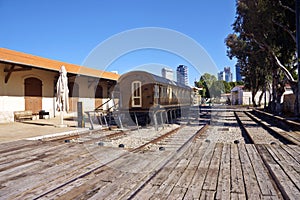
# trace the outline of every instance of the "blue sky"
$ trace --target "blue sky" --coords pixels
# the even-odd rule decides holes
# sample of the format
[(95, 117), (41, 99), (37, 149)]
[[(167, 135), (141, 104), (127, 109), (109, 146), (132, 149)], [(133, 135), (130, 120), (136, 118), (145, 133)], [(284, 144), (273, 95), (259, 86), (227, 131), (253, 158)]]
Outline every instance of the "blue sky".
[[(224, 41), (225, 37), (232, 32), (231, 26), (235, 18), (235, 0), (144, 0), (66, 0), (62, 1), (56, 0), (0, 0), (0, 46), (48, 58), (76, 64), (84, 64), (93, 49), (116, 35), (129, 30), (147, 27), (154, 27), (167, 29), (180, 33), (193, 40), (207, 52), (219, 71), (229, 65), (234, 73), (235, 62), (226, 57), (226, 47)], [(147, 48), (122, 55), (104, 68), (109, 71), (115, 70), (122, 74), (130, 69), (147, 68), (153, 71), (151, 63), (156, 63), (158, 67), (163, 66), (175, 69), (180, 63), (189, 66), (189, 82), (191, 83), (203, 73), (207, 67), (203, 66), (193, 66), (190, 61), (171, 52)], [(102, 70), (104, 66), (91, 66)], [(99, 60), (103, 59), (102, 55), (98, 55)]]

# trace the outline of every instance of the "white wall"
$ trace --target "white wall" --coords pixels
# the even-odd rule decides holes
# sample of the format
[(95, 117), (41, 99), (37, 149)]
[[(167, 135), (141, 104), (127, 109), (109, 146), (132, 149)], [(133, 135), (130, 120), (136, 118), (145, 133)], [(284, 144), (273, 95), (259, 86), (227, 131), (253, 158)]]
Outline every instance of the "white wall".
[(13, 122), (14, 120), (14, 111), (21, 111), (25, 110), (25, 101), (24, 97), (8, 96), (0, 96), (0, 123), (6, 123)]
[[(93, 98), (79, 98), (78, 102), (82, 102), (83, 110), (83, 112), (88, 111), (93, 111), (95, 108), (95, 99)], [(104, 105), (102, 106), (103, 110), (108, 110), (108, 108), (113, 106), (113, 102), (112, 100), (110, 101)], [(103, 103), (109, 100), (108, 98), (103, 98)]]
[[(250, 92), (246, 92), (242, 90), (240, 90), (238, 94), (238, 104), (241, 105), (252, 105), (252, 93)], [(260, 96), (262, 92), (261, 91), (257, 92), (257, 93), (255, 97), (255, 101), (257, 105), (259, 101), (259, 96)], [(266, 99), (268, 102), (270, 94), (267, 91), (266, 95)], [(261, 103), (263, 106), (265, 99), (265, 95), (264, 97), (265, 93), (262, 98)]]
[(43, 97), (42, 100), (42, 110), (46, 110), (44, 111), (49, 112), (50, 116), (51, 117), (49, 118), (54, 117), (55, 112), (54, 108), (55, 110), (55, 97)]
[[(241, 88), (237, 86), (237, 87), (234, 88), (234, 91), (231, 92), (232, 102), (234, 104), (236, 103), (236, 99), (239, 105), (252, 105), (252, 93), (247, 91), (245, 91)], [(257, 105), (259, 101), (259, 97), (262, 93), (262, 91), (258, 91), (256, 94), (255, 99), (254, 99)], [(266, 92), (266, 99), (268, 102), (270, 94), (269, 92)], [(265, 100), (265, 95), (264, 93), (261, 102), (262, 106), (263, 105)]]
[[(14, 111), (24, 111), (25, 109), (25, 101), (24, 97), (8, 96), (0, 96), (0, 123), (7, 123), (14, 122)], [(54, 98), (48, 97), (43, 97), (42, 100), (42, 109), (50, 113), (50, 117), (54, 117)]]
[(243, 99), (242, 100), (241, 104), (244, 105), (248, 105), (252, 104), (252, 96), (251, 92), (246, 92), (242, 91), (241, 94), (242, 94), (242, 98), (239, 99)]
[(93, 98), (79, 98), (79, 100), (77, 101), (82, 102), (83, 112), (88, 111), (93, 111), (95, 107), (95, 99)]

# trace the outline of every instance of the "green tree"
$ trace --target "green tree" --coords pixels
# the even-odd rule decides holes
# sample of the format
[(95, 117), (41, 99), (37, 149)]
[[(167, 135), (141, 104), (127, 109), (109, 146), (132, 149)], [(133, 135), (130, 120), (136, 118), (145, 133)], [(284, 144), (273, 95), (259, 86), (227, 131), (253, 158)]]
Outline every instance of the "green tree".
[[(224, 85), (224, 81), (221, 81), (217, 80), (219, 81), (214, 81), (209, 89), (211, 96), (211, 97), (218, 98), (216, 97), (221, 97), (221, 94), (224, 93), (225, 89)], [(225, 82), (226, 84), (228, 83), (226, 82)]]
[(203, 88), (201, 95), (201, 96), (205, 98), (209, 98), (211, 97), (210, 92), (210, 90), (209, 90), (213, 83), (213, 82), (217, 81), (217, 80), (216, 76), (212, 75), (208, 73), (204, 73), (200, 78), (201, 79), (197, 82), (195, 82), (195, 86), (202, 88)]
[[(237, 85), (239, 84), (236, 82), (229, 82), (223, 81), (224, 87), (224, 93), (230, 93), (233, 88)], [(241, 83), (240, 85), (242, 85)]]
[(206, 73), (201, 76), (199, 81), (197, 82), (195, 82), (195, 86), (203, 89), (204, 90), (200, 91), (200, 95), (205, 98), (218, 97), (220, 97), (222, 93), (230, 93), (233, 88), (237, 85), (241, 85), (244, 83), (242, 82), (234, 82), (218, 81), (216, 77), (217, 76), (212, 75), (208, 73)]
[[(289, 82), (292, 86), (295, 94), (297, 91), (295, 85), (295, 68), (293, 68), (295, 60), (294, 57), (296, 49), (295, 28), (295, 0), (287, 0), (283, 2), (280, 0), (238, 0), (236, 4), (236, 19), (233, 25), (234, 34), (229, 34), (225, 40), (228, 49), (227, 53), (230, 58), (236, 57), (241, 68), (241, 72), (245, 79), (245, 86), (252, 91), (253, 99), (258, 89), (267, 90), (266, 84), (272, 83), (273, 105), (271, 110), (279, 112), (280, 99), (283, 93), (285, 82)], [(255, 104), (254, 99), (251, 101)]]

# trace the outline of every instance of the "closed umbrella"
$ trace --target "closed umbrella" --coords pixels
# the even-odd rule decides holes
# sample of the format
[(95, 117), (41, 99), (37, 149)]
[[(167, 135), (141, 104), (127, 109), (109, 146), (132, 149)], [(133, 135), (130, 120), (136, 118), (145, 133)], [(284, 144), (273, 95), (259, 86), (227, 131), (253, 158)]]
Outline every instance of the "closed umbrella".
[(68, 98), (69, 94), (68, 83), (67, 72), (64, 66), (61, 66), (59, 79), (58, 79), (56, 87), (57, 91), (57, 96), (56, 100), (57, 106), (57, 110), (60, 111), (60, 115), (61, 119), (60, 122), (61, 124), (59, 125), (63, 125), (63, 116), (64, 112), (68, 112), (69, 110), (69, 102)]

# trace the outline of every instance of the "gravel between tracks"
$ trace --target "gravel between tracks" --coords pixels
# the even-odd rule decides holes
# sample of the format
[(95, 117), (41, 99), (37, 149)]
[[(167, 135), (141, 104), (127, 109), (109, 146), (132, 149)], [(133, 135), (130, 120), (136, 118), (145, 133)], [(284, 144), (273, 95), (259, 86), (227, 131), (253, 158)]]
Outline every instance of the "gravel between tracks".
[(138, 130), (132, 131), (126, 136), (118, 139), (108, 140), (103, 140), (104, 146), (116, 147), (119, 147), (120, 144), (123, 144), (125, 148), (135, 148), (140, 146), (151, 140), (160, 136), (166, 133), (179, 127), (179, 125), (175, 124), (169, 124), (171, 125), (166, 125), (163, 129), (161, 128), (157, 131), (155, 131), (154, 127), (144, 128)]
[(235, 142), (241, 143), (245, 143), (241, 130), (237, 122), (233, 112), (218, 112), (211, 116), (211, 124), (210, 128), (206, 131), (205, 135), (206, 137), (203, 136), (202, 138), (207, 141), (211, 142), (220, 143), (237, 143)]
[[(236, 143), (245, 144), (246, 142), (243, 136), (242, 131), (238, 123), (233, 111), (222, 111), (218, 112), (212, 113), (210, 126), (205, 133), (201, 135), (200, 139), (206, 142), (223, 143)], [(97, 141), (97, 144), (101, 143), (102, 146), (118, 148), (120, 144), (126, 149), (131, 149), (136, 148), (166, 133), (179, 127), (179, 124), (168, 124), (163, 128), (159, 127), (159, 131), (155, 131), (154, 127), (142, 128), (137, 130), (131, 131), (127, 134), (119, 138), (105, 139)], [(238, 115), (243, 122), (246, 128), (254, 139), (256, 144), (269, 144), (274, 143), (280, 144), (279, 140), (275, 138), (263, 129), (242, 112), (237, 112)], [(154, 144), (147, 146), (148, 150), (156, 150), (161, 146), (158, 144)], [(93, 136), (95, 140), (98, 136), (97, 134)], [(84, 140), (84, 138), (80, 138), (80, 140)]]

